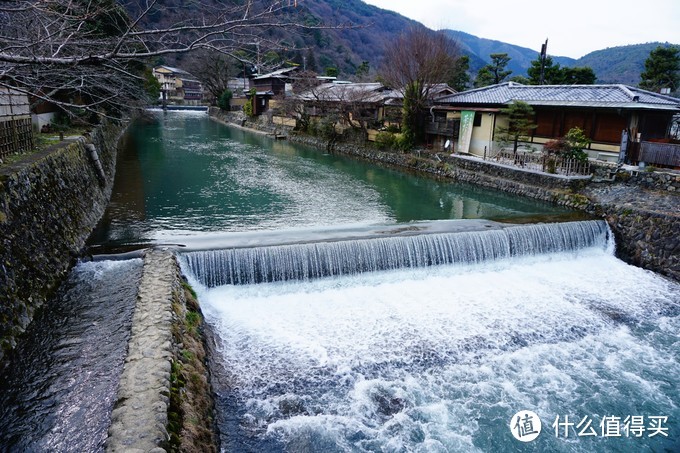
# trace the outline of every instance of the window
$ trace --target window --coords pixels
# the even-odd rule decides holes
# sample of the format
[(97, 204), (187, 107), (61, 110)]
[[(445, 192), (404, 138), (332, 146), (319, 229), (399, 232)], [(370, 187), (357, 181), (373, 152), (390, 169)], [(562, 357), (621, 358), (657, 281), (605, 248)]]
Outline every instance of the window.
[(480, 112), (475, 112), (475, 115), (473, 123), (473, 127), (477, 127), (481, 126), (482, 118), (482, 116)]

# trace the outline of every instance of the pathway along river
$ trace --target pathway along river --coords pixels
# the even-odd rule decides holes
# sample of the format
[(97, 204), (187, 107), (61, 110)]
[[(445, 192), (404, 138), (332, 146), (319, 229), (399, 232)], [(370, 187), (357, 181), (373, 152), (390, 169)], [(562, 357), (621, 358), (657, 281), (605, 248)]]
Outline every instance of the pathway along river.
[[(223, 451), (570, 451), (680, 451), (680, 353), (680, 286), (655, 274), (627, 265), (613, 256), (613, 245), (604, 222), (587, 221), (551, 226), (515, 226), (493, 231), (332, 244), (275, 246), (232, 253), (197, 250), (181, 254), (182, 267), (194, 285), (212, 331), (216, 352), (211, 364)], [(320, 231), (351, 225), (353, 229), (421, 220), (470, 219), (557, 221), (573, 219), (568, 211), (500, 193), (421, 178), (228, 128), (209, 120), (204, 114), (158, 113), (156, 121), (134, 127), (120, 156), (116, 184), (107, 215), (92, 239), (92, 250), (109, 252), (151, 243), (200, 243), (200, 248), (215, 248), (241, 237), (296, 236), (318, 237)], [(18, 427), (31, 425), (33, 405), (43, 404), (44, 384), (16, 380), (5, 392), (24, 392), (23, 400), (3, 398), (4, 413), (19, 414), (0, 429), (0, 442), (34, 435)], [(536, 440), (525, 444), (512, 437), (523, 429), (524, 439), (538, 428), (538, 419), (513, 418), (519, 410), (531, 410), (539, 416), (543, 429)], [(231, 279), (221, 270), (240, 265), (278, 268), (245, 272), (255, 278)], [(358, 273), (351, 253), (359, 253), (375, 272)], [(38, 413), (57, 414), (69, 403), (49, 401)], [(68, 431), (45, 415), (55, 436)], [(92, 269), (75, 268), (74, 274), (86, 282)], [(422, 269), (414, 264), (448, 263)], [(277, 263), (293, 263), (290, 271)], [(49, 367), (45, 362), (26, 366)]]

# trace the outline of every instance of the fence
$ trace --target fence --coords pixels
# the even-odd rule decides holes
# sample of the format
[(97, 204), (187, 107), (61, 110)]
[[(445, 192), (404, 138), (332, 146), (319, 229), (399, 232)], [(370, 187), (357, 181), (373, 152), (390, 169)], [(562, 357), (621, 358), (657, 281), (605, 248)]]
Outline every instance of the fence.
[(488, 161), (494, 161), (506, 165), (516, 166), (524, 169), (568, 176), (587, 175), (591, 174), (590, 163), (571, 158), (563, 158), (540, 153), (530, 153), (520, 152), (514, 153), (513, 151), (501, 150), (491, 156), (484, 155), (484, 159)]
[(680, 167), (680, 144), (649, 142), (643, 141), (641, 143), (638, 161), (653, 164), (674, 167)]
[(30, 113), (28, 97), (25, 95), (16, 91), (5, 88), (0, 88), (0, 159), (2, 159), (10, 154), (27, 151), (33, 148), (34, 144), (32, 125)]

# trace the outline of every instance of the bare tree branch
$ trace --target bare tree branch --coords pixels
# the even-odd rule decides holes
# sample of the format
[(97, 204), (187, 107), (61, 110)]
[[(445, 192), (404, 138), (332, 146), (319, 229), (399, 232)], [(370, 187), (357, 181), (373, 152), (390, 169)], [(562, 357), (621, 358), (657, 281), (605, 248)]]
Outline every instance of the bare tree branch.
[(266, 34), (274, 28), (301, 29), (346, 27), (309, 26), (297, 21), (296, 8), (286, 1), (260, 0), (196, 0), (174, 8), (159, 0), (4, 0), (0, 6), (0, 85), (19, 89), (39, 99), (52, 102), (65, 108), (77, 105), (86, 110), (106, 107), (114, 110), (146, 101), (142, 85), (141, 70), (152, 58), (204, 50), (225, 54), (252, 63), (252, 45), (256, 42), (263, 47), (276, 45)]
[(387, 47), (382, 67), (380, 71), (380, 78), (386, 85), (401, 92), (404, 96), (404, 102), (402, 124), (402, 129), (410, 142), (414, 143), (422, 140), (423, 122), (423, 112), (430, 100), (430, 93), (438, 84), (445, 83), (451, 79), (461, 52), (457, 44), (441, 32), (433, 32), (424, 28), (412, 28), (397, 39)]

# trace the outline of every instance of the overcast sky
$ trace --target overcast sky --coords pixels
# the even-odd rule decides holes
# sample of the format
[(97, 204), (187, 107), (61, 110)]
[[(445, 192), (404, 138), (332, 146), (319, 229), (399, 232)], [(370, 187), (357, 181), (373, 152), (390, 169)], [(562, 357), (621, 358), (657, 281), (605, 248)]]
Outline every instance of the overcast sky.
[(366, 3), (397, 12), (422, 23), (432, 29), (448, 29), (459, 30), (479, 37), (498, 40), (540, 51), (541, 44), (548, 38), (548, 51), (550, 55), (578, 58), (593, 51), (616, 46), (659, 41), (680, 44), (680, 0), (571, 0), (564, 2), (529, 0), (488, 0), (475, 2), (468, 0), (364, 0)]

